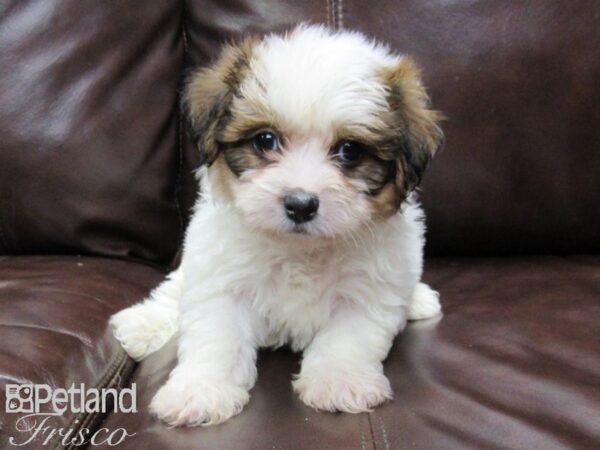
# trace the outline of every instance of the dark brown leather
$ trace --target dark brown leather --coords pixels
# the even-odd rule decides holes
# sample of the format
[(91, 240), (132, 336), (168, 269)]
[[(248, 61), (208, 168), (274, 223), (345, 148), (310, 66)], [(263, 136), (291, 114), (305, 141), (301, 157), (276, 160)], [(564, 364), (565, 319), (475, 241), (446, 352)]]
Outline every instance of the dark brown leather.
[[(27, 442), (29, 435), (15, 430), (15, 423), (22, 414), (5, 413), (5, 384), (47, 384), (54, 388), (68, 388), (73, 384), (85, 383), (87, 388), (122, 384), (133, 368), (133, 363), (124, 353), (107, 328), (108, 317), (120, 309), (142, 299), (163, 276), (159, 271), (143, 265), (106, 259), (65, 256), (48, 257), (0, 257), (0, 448), (19, 448), (8, 445), (11, 435), (17, 443)], [(67, 411), (64, 415), (53, 417), (46, 423), (50, 426), (68, 428), (77, 417)], [(46, 446), (42, 446), (40, 438), (38, 447), (52, 449), (56, 439)], [(84, 422), (93, 421), (95, 417), (86, 417)], [(33, 445), (20, 448), (38, 448)], [(79, 416), (81, 426), (84, 418)]]
[(453, 259), (429, 261), (425, 279), (440, 291), (444, 307), (444, 318), (436, 325), (414, 323), (399, 339), (400, 346), (392, 353), (385, 365), (394, 382), (396, 401), (374, 411), (371, 418), (377, 448), (406, 448), (408, 442), (416, 448), (468, 448), (591, 449), (600, 445), (598, 418), (600, 411), (600, 342), (598, 334), (598, 320), (600, 316), (600, 257), (538, 257), (518, 259)]
[(533, 449), (596, 448), (600, 443), (598, 416), (600, 409), (600, 340), (597, 333), (600, 314), (600, 257), (538, 257), (525, 259), (445, 259), (428, 261), (425, 279), (440, 291), (445, 313), (443, 319), (411, 323), (398, 338), (384, 367), (395, 391), (395, 400), (367, 415), (336, 415), (315, 412), (304, 406), (291, 391), (290, 376), (298, 370), (298, 357), (286, 351), (266, 352), (260, 356), (258, 385), (252, 390), (251, 402), (243, 412), (225, 424), (209, 428), (171, 429), (149, 416), (146, 408), (155, 391), (165, 380), (174, 363), (176, 348), (175, 341), (140, 364), (133, 380), (137, 383), (141, 412), (135, 415), (119, 414), (111, 416), (103, 425), (108, 428), (124, 427), (136, 436), (126, 439), (120, 449), (289, 449), (364, 449), (529, 448)]
[[(2, 43), (0, 49), (0, 248), (5, 252), (82, 252), (142, 258), (166, 264), (174, 255), (198, 187), (191, 174), (198, 164), (197, 153), (189, 143), (180, 155), (176, 88), (184, 59), (187, 70), (210, 62), (224, 40), (246, 34), (280, 30), (302, 21), (329, 23), (366, 32), (415, 57), (422, 66), (436, 106), (447, 114), (447, 147), (438, 155), (423, 187), (423, 200), (429, 215), (429, 254), (594, 253), (600, 249), (600, 238), (592, 224), (600, 222), (594, 183), (600, 174), (600, 154), (597, 149), (600, 92), (595, 83), (600, 75), (598, 17), (600, 6), (595, 0), (509, 4), (503, 2), (375, 1), (368, 4), (349, 0), (296, 2), (191, 0), (182, 13), (182, 3), (175, 0), (127, 7), (116, 1), (88, 4), (69, 0), (49, 9), (43, 2), (19, 1), (5, 3), (0, 12)], [(187, 46), (183, 55), (184, 28)]]
[(182, 230), (175, 194), (179, 167), (177, 113), (177, 86), (183, 62), (181, 31), (181, 2), (174, 0), (129, 3), (115, 0), (97, 2), (12, 0), (2, 2), (0, 9), (0, 253), (89, 253), (144, 259), (167, 264), (178, 246)]

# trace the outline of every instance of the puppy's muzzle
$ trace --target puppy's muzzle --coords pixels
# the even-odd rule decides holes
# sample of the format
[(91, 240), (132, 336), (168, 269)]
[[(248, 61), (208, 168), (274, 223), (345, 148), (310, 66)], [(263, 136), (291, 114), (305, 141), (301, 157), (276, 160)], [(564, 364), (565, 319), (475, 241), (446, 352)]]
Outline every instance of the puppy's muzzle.
[(283, 201), (287, 216), (293, 221), (298, 224), (310, 221), (316, 216), (319, 205), (319, 198), (314, 194), (301, 190), (293, 190), (286, 194)]

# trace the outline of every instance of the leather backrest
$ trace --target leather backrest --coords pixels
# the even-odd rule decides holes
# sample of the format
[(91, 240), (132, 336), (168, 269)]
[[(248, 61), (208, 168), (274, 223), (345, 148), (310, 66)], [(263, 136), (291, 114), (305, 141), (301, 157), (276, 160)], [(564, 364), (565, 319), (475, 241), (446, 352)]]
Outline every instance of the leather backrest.
[[(396, 50), (413, 56), (421, 67), (435, 107), (443, 111), (448, 118), (444, 125), (446, 143), (425, 176), (420, 195), (427, 213), (427, 252), (431, 255), (468, 255), (542, 253), (597, 253), (600, 249), (600, 48), (600, 2), (589, 0), (508, 2), (497, 0), (450, 2), (443, 0), (328, 0), (304, 2), (265, 0), (190, 0), (185, 17), (189, 34), (187, 67), (206, 64), (217, 54), (221, 42), (249, 33), (261, 33), (283, 29), (302, 20), (362, 31), (388, 43)], [(198, 156), (189, 144), (186, 153), (191, 162)]]
[(596, 253), (600, 250), (598, 177), (600, 173), (600, 1), (590, 0), (507, 2), (496, 0), (453, 2), (442, 0), (308, 0), (205, 0), (142, 2), (107, 0), (102, 2), (13, 0), (0, 5), (0, 253), (68, 252), (120, 256), (167, 264), (176, 253), (198, 186), (192, 175), (199, 158), (179, 119), (178, 87), (183, 75), (193, 67), (208, 64), (218, 54), (221, 43), (244, 34), (286, 29), (301, 20), (360, 30), (385, 41), (399, 51), (412, 55), (420, 65), (434, 105), (447, 115), (445, 148), (437, 155), (423, 183), (421, 196), (428, 215), (428, 254), (465, 255), (543, 253)]
[(174, 0), (144, 2), (63, 0), (59, 1), (13, 0), (0, 4), (0, 253), (89, 253), (143, 259), (161, 263), (170, 261), (180, 239), (182, 227), (175, 194), (179, 166), (177, 89), (183, 62), (181, 23), (182, 2)]
[(459, 1), (428, 0), (376, 1), (371, 8), (364, 8), (363, 2), (345, 0), (345, 26), (358, 28), (392, 43), (395, 48), (413, 55), (424, 69), (424, 78), (432, 94), (434, 104), (449, 117), (444, 127), (447, 145), (438, 155), (425, 179), (422, 198), (428, 214), (428, 249), (430, 253), (454, 255), (545, 253), (597, 253), (600, 249), (600, 88), (600, 1), (581, 0), (509, 2), (497, 0)]

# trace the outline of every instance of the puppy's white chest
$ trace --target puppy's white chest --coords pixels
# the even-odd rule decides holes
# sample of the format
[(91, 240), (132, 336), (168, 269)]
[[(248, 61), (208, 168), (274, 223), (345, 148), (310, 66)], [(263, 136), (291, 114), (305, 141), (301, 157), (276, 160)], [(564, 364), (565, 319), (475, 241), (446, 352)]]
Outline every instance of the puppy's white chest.
[(289, 259), (273, 262), (269, 268), (269, 275), (265, 280), (265, 284), (257, 290), (254, 305), (264, 329), (265, 346), (280, 346), (288, 343), (295, 349), (301, 349), (311, 340), (314, 334), (327, 320), (335, 302), (334, 286), (336, 275), (331, 266), (323, 257)]
[(300, 296), (304, 300), (309, 301), (316, 299), (322, 281), (319, 275), (327, 267), (322, 263), (319, 264), (319, 260), (315, 258), (314, 266), (311, 266), (311, 260), (297, 261), (287, 261), (273, 265), (271, 270), (272, 276), (271, 281), (275, 288), (283, 292), (287, 292), (288, 296)]

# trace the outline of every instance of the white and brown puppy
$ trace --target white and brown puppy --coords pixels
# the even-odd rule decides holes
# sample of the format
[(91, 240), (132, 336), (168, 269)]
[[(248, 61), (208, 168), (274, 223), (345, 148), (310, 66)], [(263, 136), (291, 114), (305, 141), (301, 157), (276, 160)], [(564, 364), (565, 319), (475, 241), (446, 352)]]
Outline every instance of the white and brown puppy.
[(438, 124), (439, 114), (432, 110), (413, 61), (355, 32), (332, 32), (318, 26), (302, 26), (289, 33), (227, 46), (216, 64), (192, 75), (184, 96), (198, 146), (207, 164), (200, 175), (201, 191), (186, 236), (181, 266), (144, 301), (117, 314), (110, 319), (116, 336), (131, 356), (139, 361), (160, 347), (178, 333), (178, 364), (151, 403), (151, 411), (171, 425), (208, 425), (222, 422), (241, 411), (257, 378), (256, 357), (258, 348), (287, 345), (303, 354), (301, 369), (292, 383), (301, 400), (315, 409), (361, 413), (393, 397), (382, 364), (395, 336), (408, 320), (431, 317), (441, 312), (437, 294), (422, 282), (424, 216), (412, 193), (443, 137)]

